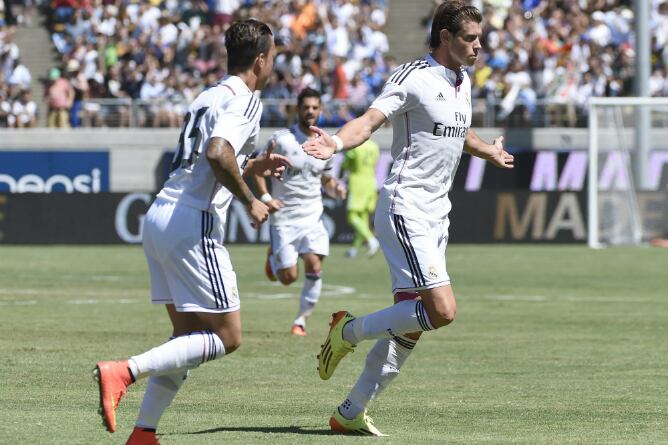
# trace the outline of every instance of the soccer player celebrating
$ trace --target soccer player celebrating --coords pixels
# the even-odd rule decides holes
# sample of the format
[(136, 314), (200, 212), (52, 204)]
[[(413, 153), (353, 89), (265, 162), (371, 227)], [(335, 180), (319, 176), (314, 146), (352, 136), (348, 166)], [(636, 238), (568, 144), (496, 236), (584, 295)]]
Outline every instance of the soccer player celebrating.
[(397, 375), (423, 332), (446, 326), (455, 319), (456, 301), (446, 269), (445, 256), (451, 205), (448, 195), (462, 151), (484, 159), (501, 168), (512, 168), (514, 158), (503, 149), (501, 136), (488, 145), (469, 129), (472, 115), (470, 81), (463, 67), (474, 64), (480, 49), (481, 13), (461, 0), (449, 0), (440, 5), (434, 13), (430, 42), (431, 52), (423, 58), (401, 66), (391, 75), (380, 94), (364, 115), (347, 123), (333, 136), (318, 128), (313, 128), (321, 137), (305, 142), (303, 149), (318, 159), (327, 159), (336, 152), (358, 146), (388, 119), (393, 124), (392, 169), (381, 190), (374, 220), (377, 234), (390, 269), (395, 304), (383, 310), (356, 318), (344, 310), (333, 315), (330, 331), (318, 357), (319, 375), (325, 380), (331, 377), (341, 359), (363, 340), (377, 340), (367, 357), (364, 370), (349, 394), (330, 419), (330, 427), (337, 432), (382, 436), (367, 414), (367, 406)]
[(379, 145), (370, 139), (354, 149), (346, 151), (344, 161), (341, 166), (341, 174), (349, 171), (348, 183), (347, 218), (355, 233), (352, 247), (346, 252), (346, 256), (350, 258), (356, 257), (358, 249), (366, 243), (368, 256), (374, 256), (379, 248), (379, 244), (369, 227), (369, 216), (374, 212), (377, 199), (376, 167), (379, 156)]
[(309, 128), (317, 122), (321, 112), (321, 93), (307, 87), (298, 95), (297, 102), (298, 123), (289, 128), (277, 131), (267, 145), (276, 153), (286, 156), (293, 164), (284, 173), (282, 180), (272, 179), (272, 195), (268, 194), (265, 176), (255, 174), (255, 182), (262, 200), (272, 212), (270, 219), (271, 246), (269, 250), (265, 270), (270, 280), (278, 280), (285, 285), (293, 283), (298, 277), (298, 257), (303, 258), (305, 273), (305, 282), (301, 293), (299, 309), (291, 329), (292, 335), (306, 336), (305, 326), (307, 318), (311, 315), (320, 295), (322, 286), (321, 272), (323, 260), (329, 253), (329, 236), (322, 220), (323, 206), (321, 192), (321, 185), (327, 194), (337, 199), (345, 199), (346, 190), (330, 173), (332, 168), (331, 161), (320, 160), (306, 155), (300, 145), (317, 134)]
[(187, 110), (173, 163), (173, 170), (146, 216), (143, 228), (143, 243), (150, 273), (153, 303), (165, 305), (173, 327), (172, 340), (126, 360), (98, 362), (94, 370), (100, 393), (100, 413), (108, 431), (114, 432), (116, 427), (115, 411), (128, 386), (141, 377), (149, 377), (146, 391), (136, 424), (127, 444), (158, 444), (155, 433), (160, 417), (172, 401), (190, 370), (205, 362), (230, 354), (240, 346), (241, 337), (240, 304), (235, 275), (227, 251), (223, 245), (223, 221), (233, 196), (242, 202), (254, 224), (258, 226), (268, 218), (269, 211), (266, 205), (254, 197), (242, 178), (240, 166), (246, 160), (244, 174), (280, 175), (289, 162), (285, 157), (270, 153), (247, 161), (247, 155), (253, 152), (263, 105), (252, 92), (263, 88), (272, 70), (276, 50), (272, 33), (266, 24), (253, 20), (234, 23), (224, 35), (228, 57), (228, 75), (219, 84), (202, 92)]

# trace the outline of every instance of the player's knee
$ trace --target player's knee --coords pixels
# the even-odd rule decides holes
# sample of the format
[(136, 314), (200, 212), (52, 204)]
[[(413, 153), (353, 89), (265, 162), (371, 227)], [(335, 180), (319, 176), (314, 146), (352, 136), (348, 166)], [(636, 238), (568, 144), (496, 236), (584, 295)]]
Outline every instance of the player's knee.
[(241, 345), (241, 337), (239, 336), (238, 338), (230, 340), (230, 341), (224, 343), (225, 347), (225, 351), (227, 355), (237, 350)]
[(406, 337), (412, 340), (417, 341), (419, 340), (422, 334), (422, 332), (410, 332), (412, 333), (408, 333), (402, 334)]
[(284, 285), (288, 285), (296, 281), (298, 277), (298, 272), (289, 267), (288, 269), (283, 269), (279, 270), (278, 274), (278, 278), (280, 282)]
[(456, 314), (456, 306), (453, 304), (438, 304), (434, 307), (427, 310), (430, 322), (432, 326), (436, 329), (448, 325), (454, 321)]
[(241, 345), (242, 335), (241, 337), (241, 332), (233, 332), (225, 331), (227, 332), (217, 334), (222, 339), (225, 350), (225, 355), (230, 354), (238, 349)]

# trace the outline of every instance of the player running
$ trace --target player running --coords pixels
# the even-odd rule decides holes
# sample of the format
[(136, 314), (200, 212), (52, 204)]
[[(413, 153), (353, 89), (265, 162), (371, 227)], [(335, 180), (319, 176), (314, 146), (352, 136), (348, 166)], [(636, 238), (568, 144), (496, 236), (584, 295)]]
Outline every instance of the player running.
[(202, 92), (189, 107), (178, 143), (171, 174), (146, 215), (143, 231), (143, 243), (151, 278), (152, 303), (165, 305), (173, 327), (172, 337), (170, 341), (126, 360), (98, 362), (94, 370), (100, 393), (100, 412), (107, 430), (113, 433), (116, 428), (115, 412), (128, 387), (139, 378), (150, 377), (136, 424), (127, 444), (158, 444), (155, 432), (162, 414), (172, 401), (191, 369), (235, 351), (241, 342), (240, 304), (235, 275), (227, 250), (223, 245), (223, 220), (233, 196), (243, 203), (254, 224), (259, 225), (268, 218), (268, 207), (254, 196), (243, 180), (240, 165), (246, 160), (244, 174), (280, 175), (289, 162), (285, 157), (269, 152), (258, 158), (247, 161), (247, 155), (253, 152), (263, 105), (252, 92), (263, 88), (272, 70), (276, 50), (271, 30), (262, 22), (249, 20), (233, 24), (224, 35), (228, 56), (228, 75), (217, 85)]
[(377, 234), (390, 269), (395, 305), (358, 318), (345, 311), (334, 313), (329, 333), (319, 355), (319, 375), (325, 380), (331, 377), (341, 359), (362, 340), (378, 339), (367, 356), (364, 370), (349, 394), (330, 419), (332, 431), (382, 436), (367, 414), (367, 406), (397, 375), (423, 332), (446, 326), (455, 319), (456, 301), (446, 269), (445, 253), (448, 237), (450, 203), (448, 194), (463, 150), (482, 158), (501, 168), (513, 168), (513, 157), (504, 150), (501, 136), (490, 145), (484, 142), (470, 129), (472, 109), (469, 77), (462, 67), (474, 64), (480, 49), (481, 13), (461, 0), (451, 0), (439, 5), (434, 14), (430, 43), (431, 53), (418, 60), (401, 66), (391, 75), (380, 94), (364, 115), (347, 123), (333, 137), (317, 127), (313, 129), (321, 136), (304, 144), (304, 151), (320, 159), (328, 159), (336, 152), (358, 146), (388, 119), (393, 124), (392, 169), (381, 190), (374, 221)]
[(354, 258), (362, 245), (366, 243), (368, 256), (372, 256), (376, 254), (379, 248), (379, 243), (369, 227), (369, 216), (374, 212), (377, 200), (376, 166), (379, 158), (379, 149), (378, 144), (369, 139), (353, 150), (346, 151), (344, 160), (341, 166), (341, 175), (348, 171), (348, 187), (347, 218), (355, 233), (352, 246), (346, 253), (347, 257)]
[(317, 134), (309, 128), (317, 122), (321, 112), (321, 96), (319, 92), (307, 87), (298, 95), (297, 102), (298, 123), (291, 127), (274, 133), (268, 147), (272, 147), (274, 152), (290, 159), (292, 166), (285, 171), (282, 180), (272, 179), (271, 183), (273, 196), (268, 193), (266, 179), (261, 175), (255, 175), (255, 182), (262, 200), (272, 212), (270, 219), (271, 246), (269, 250), (265, 270), (272, 282), (278, 279), (283, 285), (289, 285), (298, 279), (298, 258), (301, 257), (304, 263), (305, 279), (300, 298), (300, 305), (291, 330), (293, 335), (306, 336), (306, 320), (311, 315), (320, 296), (322, 285), (322, 266), (324, 259), (329, 253), (329, 235), (322, 220), (323, 208), (321, 186), (330, 197), (345, 199), (347, 190), (330, 174), (332, 169), (331, 160), (323, 161), (306, 155), (300, 145)]

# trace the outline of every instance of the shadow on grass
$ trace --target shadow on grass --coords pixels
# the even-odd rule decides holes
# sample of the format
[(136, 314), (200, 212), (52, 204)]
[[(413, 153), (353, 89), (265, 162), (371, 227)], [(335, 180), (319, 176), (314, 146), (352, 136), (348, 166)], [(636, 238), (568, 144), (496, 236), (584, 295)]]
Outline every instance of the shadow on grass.
[(294, 434), (309, 435), (332, 435), (337, 434), (329, 429), (311, 429), (308, 427), (297, 426), (279, 427), (254, 427), (221, 427), (186, 433), (183, 434), (208, 434), (220, 432), (249, 432), (272, 433)]

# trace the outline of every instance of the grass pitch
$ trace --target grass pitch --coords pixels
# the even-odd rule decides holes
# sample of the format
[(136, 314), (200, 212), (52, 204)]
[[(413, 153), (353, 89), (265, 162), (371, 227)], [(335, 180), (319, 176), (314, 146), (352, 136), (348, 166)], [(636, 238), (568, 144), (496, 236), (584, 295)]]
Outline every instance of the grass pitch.
[[(391, 436), (379, 439), (330, 436), (326, 422), (334, 408), (345, 396), (361, 370), (371, 342), (361, 343), (356, 352), (343, 360), (332, 379), (324, 383), (317, 377), (315, 356), (324, 337), (330, 312), (343, 308), (360, 315), (389, 305), (389, 275), (383, 258), (345, 260), (342, 246), (334, 246), (324, 266), (324, 293), (303, 339), (290, 336), (289, 329), (297, 307), (301, 281), (288, 288), (266, 282), (263, 275), (264, 246), (234, 246), (230, 248), (241, 292), (244, 339), (240, 351), (196, 369), (162, 419), (159, 431), (162, 444), (346, 444), (370, 441), (388, 444), (639, 444), (668, 443), (668, 249), (612, 249), (596, 251), (570, 246), (449, 246), (448, 267), (458, 298), (458, 318), (452, 326), (425, 335), (393, 384), (369, 409), (379, 429)], [(0, 247), (0, 254), (0, 444), (101, 444), (124, 443), (133, 426), (146, 382), (142, 381), (131, 387), (118, 412), (118, 430), (113, 436), (105, 432), (96, 411), (98, 392), (90, 372), (96, 360), (125, 358), (166, 340), (171, 332), (163, 308), (149, 304), (148, 275), (140, 247)]]

